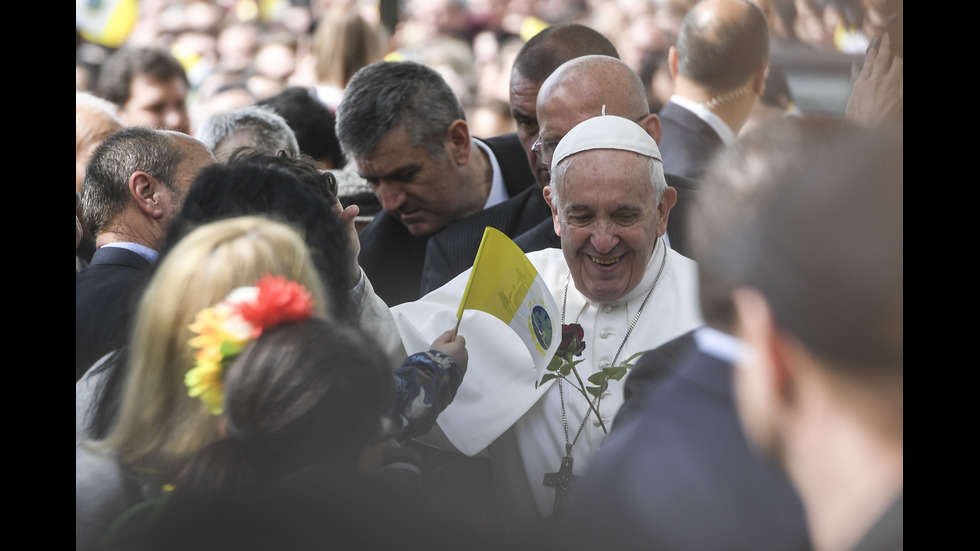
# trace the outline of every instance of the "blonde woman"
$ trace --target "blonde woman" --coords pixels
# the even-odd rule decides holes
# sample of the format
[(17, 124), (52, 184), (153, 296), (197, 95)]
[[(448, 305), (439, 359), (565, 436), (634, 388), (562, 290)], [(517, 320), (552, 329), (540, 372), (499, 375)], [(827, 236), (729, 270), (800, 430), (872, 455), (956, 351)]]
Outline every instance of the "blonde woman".
[(201, 400), (189, 397), (183, 376), (194, 366), (194, 352), (187, 343), (193, 337), (189, 327), (197, 312), (222, 300), (235, 288), (253, 284), (265, 274), (281, 275), (302, 283), (310, 292), (315, 304), (315, 316), (326, 318), (329, 304), (303, 238), (286, 225), (259, 217), (243, 217), (207, 224), (188, 234), (161, 260), (140, 301), (126, 355), (126, 371), (117, 421), (102, 441), (76, 440), (76, 549), (89, 549), (109, 524), (130, 505), (157, 494), (163, 485), (173, 480), (186, 461), (218, 436), (218, 420)]

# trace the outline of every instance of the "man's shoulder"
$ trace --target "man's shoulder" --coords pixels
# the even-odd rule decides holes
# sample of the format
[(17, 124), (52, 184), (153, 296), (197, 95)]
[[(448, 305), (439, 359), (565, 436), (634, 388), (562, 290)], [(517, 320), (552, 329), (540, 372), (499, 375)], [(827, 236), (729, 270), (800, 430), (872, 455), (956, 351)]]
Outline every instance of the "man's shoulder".
[(381, 212), (359, 232), (358, 237), (360, 243), (362, 256), (384, 255), (393, 253), (393, 248), (411, 246), (421, 244), (424, 251), (424, 244), (428, 241), (428, 237), (416, 237), (399, 221), (386, 213)]
[(487, 138), (476, 138), (487, 145), (493, 152), (505, 152), (514, 153), (519, 152), (524, 155), (523, 147), (516, 133), (510, 133)]
[(151, 265), (150, 261), (134, 251), (125, 248), (114, 246), (101, 246), (93, 254), (90, 266), (114, 266), (141, 269)]
[(95, 251), (92, 261), (86, 268), (76, 273), (76, 299), (98, 290), (134, 285), (142, 279), (152, 266), (150, 262), (135, 252), (126, 249), (115, 247), (101, 247)]
[(665, 120), (677, 123), (695, 120), (701, 121), (694, 112), (680, 104), (676, 103), (672, 101), (668, 101), (657, 114), (662, 121)]
[(554, 230), (553, 220), (549, 217), (539, 223), (530, 229), (519, 235), (514, 239), (515, 243), (526, 253), (540, 250), (548, 248), (560, 248), (561, 244), (560, 239)]
[(535, 195), (541, 193), (539, 188), (525, 188), (519, 193), (498, 204), (473, 214), (450, 224), (442, 231), (436, 234), (433, 238), (441, 243), (474, 233), (482, 234), (486, 226), (492, 226), (513, 238), (518, 228), (518, 223), (529, 207), (533, 206)]
[(661, 150), (665, 145), (669, 150), (677, 141), (689, 142), (693, 140), (700, 142), (721, 143), (721, 139), (711, 126), (694, 112), (683, 106), (669, 101), (658, 113), (663, 129), (663, 134), (661, 142)]

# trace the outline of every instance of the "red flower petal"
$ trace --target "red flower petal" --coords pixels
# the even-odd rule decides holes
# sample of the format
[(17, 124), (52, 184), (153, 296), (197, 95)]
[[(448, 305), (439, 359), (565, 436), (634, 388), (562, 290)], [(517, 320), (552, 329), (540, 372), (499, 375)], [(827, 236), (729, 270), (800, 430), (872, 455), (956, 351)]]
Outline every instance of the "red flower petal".
[(258, 290), (257, 297), (254, 303), (244, 303), (239, 306), (239, 312), (242, 317), (256, 327), (258, 335), (264, 329), (291, 322), (303, 321), (310, 318), (313, 312), (313, 301), (308, 290), (300, 284), (285, 277), (266, 275), (256, 285)]

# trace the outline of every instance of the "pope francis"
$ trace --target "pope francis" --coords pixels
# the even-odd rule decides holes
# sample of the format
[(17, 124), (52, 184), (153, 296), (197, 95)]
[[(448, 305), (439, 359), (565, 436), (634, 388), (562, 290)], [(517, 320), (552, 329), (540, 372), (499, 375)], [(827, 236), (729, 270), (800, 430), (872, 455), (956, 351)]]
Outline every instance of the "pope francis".
[[(552, 211), (555, 232), (561, 237), (561, 249), (548, 249), (526, 254), (554, 296), (563, 324), (577, 323), (584, 328), (586, 348), (577, 368), (583, 379), (602, 368), (618, 365), (636, 353), (649, 350), (702, 324), (697, 299), (696, 263), (670, 249), (663, 239), (670, 211), (676, 201), (676, 191), (666, 185), (658, 145), (642, 127), (625, 118), (602, 115), (577, 124), (558, 144), (553, 157), (551, 184), (542, 191)], [(492, 464), (499, 505), (516, 523), (531, 523), (558, 511), (574, 474), (582, 474), (605, 437), (603, 423), (607, 428), (623, 401), (621, 381), (612, 381), (597, 403), (602, 423), (583, 395), (560, 378), (535, 387), (536, 373), (530, 354), (520, 338), (500, 320), (482, 311), (465, 311), (458, 330), (466, 339), (469, 356), (469, 369), (453, 403), (439, 417), (437, 423), (453, 446), (469, 456), (487, 450)], [(408, 354), (423, 350), (453, 323), (469, 277), (469, 270), (417, 301), (391, 309)]]

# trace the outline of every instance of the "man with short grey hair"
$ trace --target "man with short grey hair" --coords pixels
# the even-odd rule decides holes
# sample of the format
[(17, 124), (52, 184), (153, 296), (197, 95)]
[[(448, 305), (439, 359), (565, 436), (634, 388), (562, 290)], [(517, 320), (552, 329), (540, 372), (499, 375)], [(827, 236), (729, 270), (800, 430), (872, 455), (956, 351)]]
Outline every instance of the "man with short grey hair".
[(428, 238), (451, 223), (499, 203), (534, 183), (522, 150), (498, 148), (492, 140), (477, 140), (470, 135), (463, 108), (455, 94), (439, 73), (421, 63), (405, 62), (377, 62), (359, 70), (351, 80), (337, 109), (337, 134), (344, 152), (356, 165), (358, 173), (367, 180), (385, 210), (360, 232), (361, 250), (359, 261), (381, 297), (391, 306), (418, 298)]
[(239, 147), (247, 147), (275, 154), (282, 150), (291, 157), (299, 156), (300, 150), (295, 134), (284, 118), (269, 108), (252, 105), (225, 112), (212, 114), (203, 122), (197, 133), (197, 137), (213, 151), (214, 155), (219, 162), (226, 162)]

